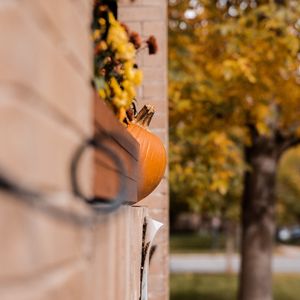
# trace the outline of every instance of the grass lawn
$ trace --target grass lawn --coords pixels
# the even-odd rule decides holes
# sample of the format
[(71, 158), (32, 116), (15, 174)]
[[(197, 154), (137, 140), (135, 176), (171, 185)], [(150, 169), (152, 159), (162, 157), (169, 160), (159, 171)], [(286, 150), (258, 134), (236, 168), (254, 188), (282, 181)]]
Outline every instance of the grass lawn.
[(225, 246), (225, 241), (224, 236), (220, 235), (220, 236), (217, 242), (213, 240), (212, 236), (208, 234), (203, 234), (199, 235), (199, 234), (188, 233), (186, 234), (172, 234), (170, 237), (170, 249), (171, 253), (192, 253), (207, 252), (213, 250), (220, 251), (224, 250)]
[[(236, 275), (219, 275), (191, 274), (171, 274), (171, 300), (232, 300), (236, 299), (235, 297), (237, 289), (237, 279)], [(275, 275), (274, 280), (274, 300), (300, 300), (300, 274), (297, 275)]]
[[(179, 234), (170, 234), (170, 252), (173, 253), (203, 253), (203, 252), (207, 253), (211, 251), (218, 252), (225, 252), (225, 238), (223, 234), (220, 234), (217, 242), (211, 235), (207, 233), (195, 234), (197, 233), (183, 233)], [(291, 243), (285, 244), (278, 244), (276, 245), (293, 246), (300, 246), (300, 240)], [(300, 295), (298, 299), (300, 300)]]

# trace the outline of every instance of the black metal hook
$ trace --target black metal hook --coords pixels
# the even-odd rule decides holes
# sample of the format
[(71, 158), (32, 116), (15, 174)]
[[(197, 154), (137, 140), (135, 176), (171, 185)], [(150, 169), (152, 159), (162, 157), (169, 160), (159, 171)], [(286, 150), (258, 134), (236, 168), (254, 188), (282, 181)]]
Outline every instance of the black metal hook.
[[(102, 221), (103, 220), (96, 217), (98, 216), (94, 214), (86, 215), (82, 215), (72, 211), (66, 210), (56, 206), (48, 199), (52, 195), (42, 193), (29, 187), (24, 186), (14, 179), (10, 177), (0, 168), (0, 189), (17, 197), (11, 198), (17, 201), (21, 201), (38, 209), (52, 216), (63, 220), (72, 222), (79, 225), (88, 226)], [(125, 179), (120, 176), (119, 187), (119, 191), (114, 199), (108, 199), (97, 197), (88, 198), (84, 196), (78, 184), (77, 169), (80, 159), (86, 148), (93, 147), (106, 153), (113, 161), (121, 174), (126, 174), (124, 165), (118, 155), (109, 148), (103, 144), (103, 140), (109, 137), (98, 134), (95, 138), (87, 139), (75, 152), (71, 164), (71, 181), (74, 194), (91, 205), (95, 212), (111, 212), (119, 208), (127, 198), (127, 192)]]
[(5, 176), (1, 169), (0, 176), (0, 190), (13, 195), (17, 197), (10, 198), (16, 201), (20, 201), (52, 216), (61, 220), (73, 222), (71, 223), (82, 226), (89, 226), (97, 221), (94, 214), (88, 215), (81, 215), (75, 212), (69, 211), (56, 206), (47, 198), (52, 195), (43, 194), (32, 189), (21, 185), (17, 181), (10, 178), (6, 174)]
[[(79, 147), (75, 152), (72, 159), (71, 164), (71, 182), (73, 193), (78, 197), (82, 199), (87, 203), (92, 205), (95, 210), (101, 212), (110, 212), (114, 211), (120, 207), (124, 202), (127, 198), (127, 189), (125, 179), (120, 175), (125, 174), (126, 170), (124, 165), (122, 161), (117, 154), (108, 147), (104, 145), (103, 141), (109, 137), (108, 135), (98, 134), (94, 138), (88, 139), (82, 144)], [(92, 147), (99, 151), (103, 151), (115, 164), (119, 171), (119, 189), (117, 194), (114, 199), (109, 199), (95, 196), (90, 198), (86, 197), (83, 193), (78, 183), (78, 173), (77, 171), (79, 162), (85, 150), (90, 147)]]

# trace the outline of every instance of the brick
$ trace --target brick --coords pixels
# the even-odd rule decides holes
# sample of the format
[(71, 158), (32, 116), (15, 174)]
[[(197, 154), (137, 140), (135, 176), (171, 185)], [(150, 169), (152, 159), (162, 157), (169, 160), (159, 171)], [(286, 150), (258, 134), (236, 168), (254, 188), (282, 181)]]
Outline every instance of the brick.
[[(125, 7), (132, 6), (133, 4), (132, 0), (119, 0), (118, 3), (119, 6), (117, 7), (121, 10)], [(138, 5), (142, 3), (142, 0), (135, 0), (134, 3), (134, 5)]]
[[(39, 105), (40, 99), (26, 90), (10, 87), (0, 86), (0, 139), (6, 142), (1, 146), (0, 160), (1, 168), (21, 183), (32, 186), (36, 189), (47, 190), (70, 190), (70, 171), (69, 167), (71, 159), (75, 150), (82, 141), (82, 137), (71, 127), (64, 126), (60, 123), (60, 119), (54, 119), (52, 113), (44, 107)], [(83, 188), (89, 188), (90, 182), (86, 181), (91, 178), (86, 171), (89, 166), (90, 161), (87, 154), (82, 162), (82, 167), (79, 173), (83, 175)]]
[(140, 293), (140, 275), (141, 269), (140, 271), (141, 261), (141, 250), (143, 233), (142, 230), (145, 216), (148, 214), (148, 209), (141, 207), (131, 207), (130, 228), (130, 244), (131, 242), (130, 249), (130, 290), (131, 296), (128, 300), (135, 299), (139, 299)]
[(140, 0), (142, 3), (143, 4), (155, 6), (153, 5), (159, 5), (161, 7), (166, 7), (166, 2), (164, 2), (161, 0)]
[(169, 294), (166, 292), (162, 293), (156, 294), (153, 293), (150, 293), (149, 296), (149, 300), (164, 300), (169, 299)]
[(136, 100), (137, 98), (138, 103), (142, 100), (143, 94), (143, 86), (141, 85), (137, 87), (136, 90)]
[(160, 229), (159, 234), (160, 235), (167, 233), (168, 233), (168, 207), (164, 207), (166, 208), (153, 208), (149, 210), (149, 215), (154, 219), (164, 224), (164, 226)]
[(126, 25), (129, 27), (130, 31), (134, 31), (140, 34), (142, 34), (142, 27), (141, 22), (132, 22), (128, 21), (127, 20)]
[[(151, 58), (160, 57), (164, 59), (164, 60), (167, 58), (166, 53), (167, 55), (166, 49), (167, 51), (167, 42), (166, 40), (167, 36), (167, 32), (164, 30), (157, 28), (157, 32), (156, 30), (151, 30), (149, 26), (149, 29), (147, 29), (148, 34), (143, 33), (143, 36), (147, 38), (148, 36), (153, 35), (155, 36), (157, 43), (158, 48), (156, 54), (150, 55), (146, 52), (143, 53), (148, 55), (144, 55), (145, 59), (150, 59), (151, 61)], [(166, 61), (163, 62), (165, 63), (161, 65), (160, 67), (161, 67), (165, 64), (166, 64)], [(143, 31), (146, 32), (146, 30)]]
[(155, 276), (150, 276), (149, 279), (149, 288), (151, 292), (150, 291), (149, 296), (150, 300), (151, 298), (154, 299), (153, 296), (159, 294), (164, 294), (164, 285), (163, 283), (165, 278), (163, 277), (165, 276), (157, 275)]
[(163, 223), (164, 225), (162, 229), (161, 230), (165, 229), (168, 225), (168, 211), (167, 206), (166, 208), (162, 208), (158, 209), (158, 208), (151, 209), (150, 214), (151, 218), (152, 218), (158, 221)]
[(156, 6), (165, 7), (166, 10), (166, 2), (164, 3), (162, 3), (162, 0), (134, 0), (134, 4), (132, 0), (120, 0), (118, 1), (119, 7), (119, 9), (123, 9), (125, 7), (136, 6), (140, 7), (141, 6), (147, 7), (152, 6), (150, 7)]
[(74, 5), (77, 10), (79, 14), (79, 16), (83, 14), (83, 15), (88, 16), (90, 18), (92, 10), (94, 0), (71, 0), (72, 4)]
[(77, 72), (83, 73), (89, 76), (92, 72), (89, 61), (91, 54), (91, 40), (90, 35), (91, 11), (92, 7), (91, 5), (88, 12), (84, 10), (79, 14), (76, 7), (81, 3), (74, 4), (74, 1), (68, 0), (54, 0), (50, 1), (26, 0), (22, 2), (23, 7), (22, 8), (27, 14), (31, 16), (32, 21), (35, 22), (37, 29), (41, 30), (43, 34), (47, 36), (50, 41), (51, 37), (53, 44), (60, 49), (63, 54), (67, 57), (74, 66), (74, 67), (79, 66)]
[(137, 186), (136, 181), (124, 176), (113, 170), (108, 169), (99, 167), (95, 168), (95, 170), (97, 173), (94, 179), (95, 180), (94, 193), (97, 197), (100, 197), (108, 199), (108, 201), (115, 198), (119, 190), (120, 180), (125, 181), (126, 191), (127, 192), (125, 202), (134, 204), (137, 200), (136, 196)]
[[(61, 52), (37, 28), (30, 16), (23, 13), (20, 6), (12, 6), (10, 9), (0, 10), (0, 34), (3, 38), (2, 42), (6, 46), (0, 48), (0, 64), (3, 70), (0, 75), (1, 82), (12, 82), (32, 90), (40, 96), (41, 100), (57, 110), (66, 120), (80, 130), (88, 134), (90, 127), (92, 98), (88, 83), (89, 77), (84, 81), (80, 75), (75, 72), (73, 68), (65, 59)], [(9, 34), (7, 34), (7, 28), (9, 28)]]
[(138, 102), (138, 106), (141, 107), (146, 104), (150, 104), (154, 106), (156, 112), (153, 118), (156, 118), (156, 114), (161, 113), (168, 113), (168, 102), (166, 98), (166, 95), (160, 95), (156, 98), (149, 98), (149, 99), (145, 97), (145, 98), (139, 100)]
[(157, 235), (155, 239), (155, 243), (157, 243), (160, 248), (163, 254), (164, 252), (166, 256), (167, 255), (167, 251), (164, 249), (164, 245), (166, 245), (168, 240), (169, 235), (168, 234), (169, 230), (168, 225), (168, 218), (166, 217), (162, 217), (162, 218), (157, 220), (161, 221), (164, 225), (161, 229), (161, 230)]
[(152, 193), (152, 194), (148, 196), (144, 199), (139, 202), (140, 207), (141, 206), (144, 206), (150, 208), (163, 208), (165, 207), (165, 203), (167, 200), (165, 196), (166, 195), (159, 194), (155, 194), (155, 192)]
[[(35, 274), (39, 274), (59, 265), (67, 262), (74, 261), (82, 256), (83, 252), (83, 243), (87, 232), (85, 227), (81, 228), (69, 221), (56, 218), (44, 211), (39, 210), (28, 204), (23, 200), (1, 192), (0, 197), (1, 206), (0, 217), (1, 228), (0, 233), (1, 244), (0, 253), (0, 261), (1, 266), (0, 273), (0, 286), (3, 286), (8, 281), (16, 284), (24, 279), (29, 278)], [(58, 207), (57, 201), (61, 203), (59, 207), (66, 210), (69, 204), (66, 198), (64, 200), (65, 204), (62, 203), (62, 199), (53, 197), (52, 202)], [(7, 234), (8, 227), (11, 234)], [(75, 201), (73, 205), (77, 205)]]
[(121, 171), (119, 166), (111, 158), (108, 154), (102, 151), (96, 151), (95, 156), (95, 168), (94, 172), (95, 178), (95, 184), (94, 186), (95, 194), (99, 196), (113, 198), (118, 193), (121, 178), (126, 181), (127, 194), (128, 194), (126, 202), (131, 203), (136, 202), (137, 198), (138, 163), (138, 154), (139, 146), (137, 142), (121, 124), (103, 102), (101, 99), (95, 98), (95, 105), (94, 115), (95, 121), (95, 130), (97, 134), (101, 134), (107, 138), (101, 143), (111, 150), (121, 161), (123, 163), (124, 171)]
[[(168, 123), (167, 84), (167, 14), (166, 10), (167, 6), (167, 1), (155, 0), (138, 0), (130, 4), (125, 0), (120, 1), (125, 4), (120, 6), (120, 15), (126, 22), (139, 21), (142, 26), (142, 35), (144, 39), (153, 34), (157, 40), (159, 49), (157, 54), (149, 56), (146, 50), (141, 53), (142, 64), (138, 64), (144, 72), (144, 77), (143, 86), (138, 90), (142, 93), (139, 94), (138, 103), (140, 107), (149, 103), (155, 106), (157, 112), (152, 121), (151, 130), (161, 138), (167, 147), (168, 139)], [(153, 193), (135, 205), (144, 206), (149, 208), (149, 215), (155, 219), (161, 220), (165, 225), (158, 233), (154, 241), (157, 245), (158, 249), (153, 258), (153, 266), (150, 266), (149, 275), (149, 300), (165, 300), (169, 299), (168, 294), (168, 229), (168, 190), (167, 177), (165, 177)], [(152, 17), (151, 13), (155, 8), (161, 12)], [(148, 16), (142, 15), (147, 11)], [(168, 175), (168, 171), (166, 171), (166, 176)]]
[[(167, 235), (165, 236), (163, 241), (162, 238), (157, 238), (155, 241), (155, 242), (157, 246), (157, 252), (156, 257), (153, 257), (153, 268), (152, 270), (152, 266), (150, 272), (154, 275), (161, 275), (165, 276), (168, 275), (169, 271), (168, 267), (169, 261), (168, 262), (169, 254), (169, 243), (167, 242), (169, 238), (169, 236)], [(161, 265), (161, 270), (157, 272), (154, 267), (155, 263), (155, 260), (160, 260), (162, 261), (160, 265)], [(159, 235), (162, 236), (164, 235)]]
[[(158, 68), (164, 66), (165, 66), (166, 69), (167, 57), (167, 34), (166, 29), (163, 29), (158, 26), (156, 22), (145, 22), (143, 26), (143, 36), (148, 37), (146, 36), (153, 35), (154, 35), (157, 41), (158, 49), (157, 53), (154, 55), (149, 55), (146, 51), (142, 53), (143, 59), (143, 66), (146, 67), (156, 67)], [(153, 23), (153, 28), (151, 27), (151, 23)]]
[(144, 82), (147, 84), (147, 82), (152, 82), (150, 83), (159, 82), (165, 82), (166, 84), (166, 79), (167, 77), (165, 68), (143, 67)]
[[(116, 243), (115, 256), (116, 263), (115, 276), (116, 283), (115, 284), (116, 294), (115, 299), (129, 299), (129, 295), (130, 275), (130, 240), (130, 207), (123, 207), (123, 213), (119, 214), (118, 218), (115, 219), (117, 229), (116, 232), (115, 239)], [(138, 228), (133, 229), (138, 231)]]
[(159, 67), (164, 64), (166, 63), (166, 58), (167, 60), (166, 53), (163, 48), (159, 45), (159, 49), (157, 53), (154, 55), (148, 55), (148, 53), (144, 52), (141, 54), (143, 58), (143, 66), (147, 66), (152, 67), (154, 66)]
[(95, 130), (96, 132), (105, 133), (114, 140), (115, 144), (119, 144), (119, 146), (125, 150), (129, 155), (135, 159), (138, 159), (139, 146), (137, 142), (134, 137), (130, 134), (128, 132), (124, 126), (122, 126), (110, 109), (109, 109), (102, 100), (96, 98), (94, 102), (94, 116)]
[(159, 130), (156, 128), (157, 129), (152, 129), (152, 132), (159, 137), (164, 144), (164, 145), (167, 150), (168, 143), (169, 137), (168, 139), (168, 134), (165, 130), (161, 129), (163, 130)]
[(158, 193), (165, 195), (167, 195), (169, 186), (168, 185), (168, 180), (165, 178), (163, 178), (158, 186), (155, 191)]
[(160, 20), (164, 18), (164, 12), (160, 7), (156, 6), (146, 6), (148, 7), (141, 6), (137, 7), (133, 6), (124, 6), (119, 11), (119, 19), (122, 21), (143, 21), (156, 20)]
[(127, 207), (125, 206), (115, 213), (104, 218), (102, 223), (98, 225), (94, 233), (96, 243), (94, 247), (91, 261), (91, 270), (95, 288), (94, 295), (106, 299), (122, 299), (126, 300), (139, 299), (132, 296), (139, 294), (139, 274), (141, 254), (142, 228), (144, 216), (148, 211), (142, 207)]
[[(160, 211), (168, 208), (168, 203), (167, 198), (168, 200), (168, 195), (167, 191), (157, 189), (151, 194), (147, 197), (139, 202), (138, 201), (138, 205), (142, 206), (146, 206), (150, 208), (152, 213), (153, 209), (154, 210)], [(166, 214), (168, 213), (166, 212), (165, 212)]]
[(93, 229), (93, 246), (91, 250), (89, 261), (90, 267), (89, 269), (92, 291), (91, 290), (92, 298), (90, 299), (116, 299), (116, 281), (117, 277), (116, 273), (117, 263), (116, 255), (117, 251), (115, 238), (117, 234), (117, 230), (116, 221), (120, 214), (125, 212), (123, 208), (112, 214), (100, 216), (102, 222), (101, 222)]
[[(164, 258), (165, 259), (168, 255), (168, 244), (169, 246), (168, 239), (168, 226), (165, 221), (164, 224), (165, 224), (161, 229), (161, 231), (159, 231), (153, 242), (156, 246), (157, 244), (157, 252), (156, 256), (159, 256)], [(163, 273), (167, 270), (162, 270), (161, 273)], [(158, 274), (160, 274), (159, 272)]]
[(156, 249), (155, 253), (154, 253), (150, 263), (150, 273), (153, 274), (160, 274), (164, 276), (168, 275), (167, 274), (167, 271), (161, 266), (164, 266), (168, 260), (168, 252), (166, 255), (165, 251), (163, 252), (159, 251), (161, 250), (161, 245), (158, 245), (158, 247)]
[[(47, 290), (45, 292), (41, 297), (36, 299), (37, 300), (43, 299), (48, 300), (64, 300), (68, 299), (77, 300), (90, 299), (88, 295), (88, 290), (87, 292), (88, 287), (87, 276), (86, 276), (89, 271), (88, 269), (84, 268), (86, 266), (78, 267), (79, 270), (75, 270), (68, 277), (55, 287), (51, 287)], [(33, 300), (32, 299), (27, 300)]]
[[(83, 137), (91, 134), (93, 101), (88, 85), (91, 66), (88, 37), (88, 16), (93, 0), (55, 0), (42, 3), (36, 0), (25, 0), (21, 3), (15, 2), (0, 8), (0, 33), (8, 49), (0, 49), (0, 62), (3, 71), (0, 76), (1, 81), (5, 83), (0, 86), (0, 123), (3, 122), (0, 133), (8, 142), (0, 156), (0, 162), (4, 161), (8, 169), (23, 182), (29, 182), (44, 190), (68, 190), (68, 178), (67, 161)], [(2, 288), (14, 299), (22, 299), (19, 295), (31, 300), (46, 299), (122, 299), (127, 300), (138, 299), (140, 253), (143, 218), (148, 208), (124, 206), (112, 214), (99, 216), (100, 224), (88, 230), (72, 226), (56, 220), (53, 225), (53, 220), (27, 208), (19, 208), (17, 201), (4, 205), (12, 205), (2, 211), (0, 219), (4, 224), (0, 228), (0, 236), (6, 238), (0, 251), (4, 251), (5, 255), (0, 254), (0, 260), (7, 259), (6, 263), (1, 264), (4, 281), (0, 282), (0, 298), (3, 299)], [(140, 90), (146, 99), (157, 101), (160, 107), (157, 120), (153, 127), (167, 143), (166, 132), (167, 120), (166, 79), (160, 78), (158, 86), (154, 84), (158, 76), (166, 75), (166, 28), (162, 27), (166, 19), (166, 1), (156, 0), (137, 0), (133, 3), (123, 0), (120, 9), (120, 15), (145, 35), (152, 34), (157, 35), (160, 50), (158, 54), (150, 57), (144, 53), (139, 59), (140, 63), (145, 69), (145, 84)], [(167, 224), (165, 224), (155, 239), (158, 249), (153, 258), (154, 267), (150, 268), (150, 299), (160, 300), (168, 298)], [(152, 207), (150, 214), (167, 223), (168, 212), (167, 185), (165, 177), (162, 183), (150, 197), (137, 204)], [(84, 159), (80, 173), (85, 181), (84, 187), (88, 192), (92, 179), (89, 151)], [(8, 226), (13, 233), (8, 238), (8, 245), (12, 250), (6, 249), (7, 237), (5, 230)], [(7, 265), (13, 257), (18, 266)], [(64, 202), (73, 207), (63, 195), (59, 201)], [(105, 175), (98, 186), (105, 185)], [(126, 140), (119, 143), (126, 149)], [(104, 122), (106, 115), (100, 117), (100, 122)], [(0, 201), (5, 200), (5, 197), (0, 196)], [(114, 125), (109, 120), (112, 130)], [(13, 293), (8, 293), (13, 286)], [(28, 173), (25, 179), (24, 170)], [(9, 27), (10, 34), (6, 35)]]
[(156, 114), (154, 118), (153, 118), (151, 123), (149, 127), (150, 127), (150, 129), (160, 128), (163, 129), (167, 127), (168, 123), (168, 118), (166, 114), (160, 113), (158, 114)]
[(167, 34), (166, 29), (166, 23), (165, 19), (164, 21), (159, 20), (161, 21), (144, 21), (143, 24), (142, 29), (143, 27), (143, 35), (146, 36), (153, 35), (157, 36), (158, 34), (162, 35), (162, 42), (162, 43), (166, 43), (166, 41), (163, 37), (166, 37)]
[(137, 192), (138, 168), (138, 161), (130, 155), (129, 156), (128, 152), (112, 139), (103, 143), (112, 150), (114, 154), (118, 156), (122, 163), (124, 168), (124, 172), (121, 172), (118, 165), (111, 158), (107, 153), (100, 151), (95, 152), (94, 160), (95, 164), (94, 171), (94, 190), (96, 195), (99, 196), (111, 198), (115, 197), (119, 190), (121, 180), (125, 181), (127, 192), (127, 197), (126, 202), (131, 203), (136, 202)]
[[(166, 175), (168, 171), (168, 167), (167, 167), (163, 178), (162, 179), (160, 183), (156, 188), (149, 196), (149, 197), (152, 196), (162, 196), (160, 197), (166, 196), (168, 192), (167, 185), (163, 185), (163, 182), (166, 181), (168, 182), (168, 177)], [(160, 209), (160, 207), (157, 207), (157, 209)], [(162, 187), (161, 185), (162, 183)]]
[(142, 244), (143, 226), (146, 209), (137, 207), (125, 207), (123, 213), (116, 221), (117, 230), (116, 243), (117, 251), (116, 255), (117, 263), (117, 267), (116, 272), (118, 285), (117, 283), (116, 299), (122, 299), (126, 300), (137, 299), (139, 298), (140, 284), (140, 270), (141, 262)]
[(61, 300), (69, 299), (80, 300), (87, 299), (87, 286), (86, 275), (87, 271), (84, 265), (79, 262), (65, 264), (43, 273), (41, 272), (37, 275), (22, 280), (15, 283), (9, 283), (0, 287), (0, 297), (4, 300), (41, 300), (39, 299), (48, 300), (56, 299)]
[(144, 83), (143, 90), (143, 95), (145, 98), (152, 99), (152, 98), (157, 99), (158, 97), (165, 98), (166, 92), (167, 92), (166, 87), (167, 86), (163, 83), (154, 83), (150, 82), (152, 83)]

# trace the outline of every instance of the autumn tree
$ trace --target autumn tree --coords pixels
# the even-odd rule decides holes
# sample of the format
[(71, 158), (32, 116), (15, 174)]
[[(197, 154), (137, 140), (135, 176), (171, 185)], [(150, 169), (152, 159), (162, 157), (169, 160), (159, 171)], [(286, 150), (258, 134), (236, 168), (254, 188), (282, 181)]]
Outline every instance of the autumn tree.
[(300, 184), (299, 186), (300, 178), (300, 147), (295, 147), (285, 153), (280, 162), (277, 175), (277, 187), (276, 191), (277, 205), (277, 218), (279, 225), (294, 225), (300, 223)]
[[(171, 172), (171, 183), (182, 180), (177, 175), (186, 172), (191, 181), (184, 187), (193, 191), (203, 203), (211, 191), (221, 194), (226, 194), (231, 182), (244, 166), (243, 192), (241, 209), (242, 215), (242, 239), (241, 254), (242, 258), (238, 299), (243, 300), (272, 300), (271, 271), (271, 263), (273, 239), (275, 228), (275, 192), (276, 176), (279, 160), (285, 151), (300, 143), (300, 79), (299, 58), (300, 8), (297, 2), (292, 0), (226, 1), (193, 0), (189, 1), (170, 0), (169, 11), (170, 23), (170, 106), (171, 128), (171, 167), (180, 172)], [(197, 175), (194, 179), (195, 169), (207, 169), (207, 176)], [(190, 152), (189, 159), (179, 158), (182, 153)], [(245, 163), (238, 167), (242, 159)], [(244, 149), (241, 156), (239, 149)]]

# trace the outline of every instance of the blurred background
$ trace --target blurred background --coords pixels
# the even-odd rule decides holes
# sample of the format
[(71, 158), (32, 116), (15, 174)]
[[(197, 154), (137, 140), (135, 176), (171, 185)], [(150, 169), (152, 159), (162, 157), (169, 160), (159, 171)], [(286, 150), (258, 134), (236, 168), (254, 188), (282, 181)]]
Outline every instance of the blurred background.
[[(169, 0), (169, 101), (170, 123), (170, 212), (171, 300), (192, 299), (222, 300), (239, 298), (244, 299), (299, 299), (300, 261), (300, 159), (299, 134), (300, 88), (299, 41), (300, 17), (299, 2), (290, 0), (220, 0), (216, 1), (198, 0)], [(239, 278), (241, 258), (244, 262)], [(271, 282), (271, 268), (273, 272), (273, 288)]]

